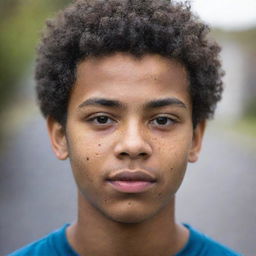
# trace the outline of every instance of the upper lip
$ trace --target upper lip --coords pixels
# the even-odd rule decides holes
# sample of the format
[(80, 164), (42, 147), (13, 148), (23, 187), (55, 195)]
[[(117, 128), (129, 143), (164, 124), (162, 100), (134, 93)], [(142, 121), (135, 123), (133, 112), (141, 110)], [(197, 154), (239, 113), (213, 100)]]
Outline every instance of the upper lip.
[(120, 170), (112, 174), (111, 173), (107, 179), (109, 181), (140, 181), (155, 182), (156, 180), (156, 179), (152, 174), (147, 172), (148, 171), (140, 170), (131, 170), (128, 169), (124, 170)]

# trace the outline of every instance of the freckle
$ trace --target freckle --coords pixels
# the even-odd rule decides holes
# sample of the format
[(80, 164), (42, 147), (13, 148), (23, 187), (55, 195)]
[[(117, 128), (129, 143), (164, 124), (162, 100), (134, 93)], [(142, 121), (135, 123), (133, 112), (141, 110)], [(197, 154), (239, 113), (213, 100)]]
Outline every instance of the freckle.
[(128, 205), (131, 205), (131, 202), (128, 202)]
[(162, 194), (160, 193), (158, 193), (159, 198)]
[(101, 145), (102, 144), (98, 144), (99, 148)]

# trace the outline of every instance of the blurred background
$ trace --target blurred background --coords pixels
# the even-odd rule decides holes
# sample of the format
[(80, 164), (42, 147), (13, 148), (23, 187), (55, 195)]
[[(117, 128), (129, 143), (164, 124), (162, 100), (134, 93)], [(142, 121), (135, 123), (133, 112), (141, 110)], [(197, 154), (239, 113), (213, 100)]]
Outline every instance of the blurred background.
[[(185, 180), (177, 196), (177, 219), (181, 222), (186, 222), (241, 253), (250, 256), (256, 255), (256, 152), (256, 0), (195, 0), (191, 2), (193, 10), (207, 23), (213, 28), (212, 35), (223, 48), (222, 55), (223, 68), (226, 72), (223, 99), (218, 107), (215, 119), (209, 123), (203, 146), (200, 162), (189, 166)], [(61, 162), (55, 159), (51, 151), (44, 122), (36, 106), (33, 79), (35, 51), (45, 19), (53, 16), (56, 11), (68, 4), (71, 0), (0, 0), (0, 7), (0, 181), (0, 256), (8, 253), (40, 237), (74, 219), (76, 210), (76, 191), (68, 162)]]

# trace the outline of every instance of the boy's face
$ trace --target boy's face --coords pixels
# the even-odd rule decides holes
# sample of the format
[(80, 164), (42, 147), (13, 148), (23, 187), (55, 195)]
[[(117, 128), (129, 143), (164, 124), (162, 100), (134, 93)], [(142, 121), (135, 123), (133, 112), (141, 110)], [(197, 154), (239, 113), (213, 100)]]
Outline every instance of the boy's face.
[(83, 200), (95, 210), (115, 221), (129, 223), (137, 223), (154, 216), (173, 202), (173, 198), (181, 183), (186, 170), (187, 162), (196, 162), (200, 147), (205, 123), (201, 123), (193, 131), (191, 101), (188, 91), (188, 83), (186, 69), (176, 62), (157, 55), (147, 55), (137, 60), (132, 55), (119, 53), (111, 56), (96, 58), (91, 58), (79, 63), (77, 70), (77, 79), (71, 95), (68, 110), (66, 129), (64, 133), (60, 125), (52, 119), (48, 118), (48, 126), (54, 151), (59, 159), (70, 158), (73, 173)]

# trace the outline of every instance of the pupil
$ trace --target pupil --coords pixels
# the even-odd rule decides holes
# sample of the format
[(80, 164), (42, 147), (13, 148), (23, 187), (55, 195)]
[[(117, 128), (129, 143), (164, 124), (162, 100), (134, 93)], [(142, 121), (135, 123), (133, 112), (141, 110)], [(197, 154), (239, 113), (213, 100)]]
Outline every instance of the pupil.
[(99, 123), (106, 123), (108, 119), (109, 118), (105, 116), (101, 116), (97, 118)]
[(163, 125), (166, 124), (167, 120), (167, 118), (166, 117), (161, 117), (157, 118), (158, 125), (159, 124)]

